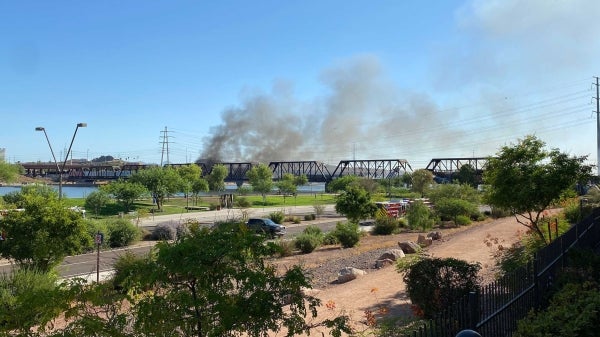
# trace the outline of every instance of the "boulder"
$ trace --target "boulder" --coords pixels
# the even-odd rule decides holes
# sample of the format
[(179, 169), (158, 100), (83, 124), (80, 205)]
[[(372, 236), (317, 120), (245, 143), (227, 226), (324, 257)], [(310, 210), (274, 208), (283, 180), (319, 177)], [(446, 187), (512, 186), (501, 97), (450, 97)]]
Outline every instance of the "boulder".
[(389, 266), (394, 264), (394, 260), (388, 259), (378, 259), (375, 264), (375, 267), (378, 269)]
[(402, 242), (398, 242), (398, 244), (400, 248), (404, 253), (409, 254), (413, 254), (419, 252), (421, 248), (419, 245), (414, 242), (410, 241), (406, 241)]
[(429, 237), (429, 238), (421, 234), (419, 234), (417, 242), (421, 247), (427, 247), (431, 245), (433, 240)]
[(433, 240), (441, 240), (442, 238), (442, 233), (439, 231), (434, 231), (436, 232), (432, 232), (428, 233), (427, 237), (429, 237)]
[(342, 269), (341, 269), (338, 274), (338, 283), (343, 283), (356, 279), (357, 277), (365, 275), (367, 273), (363, 270), (351, 267), (347, 267)]
[(383, 260), (388, 259), (394, 261), (395, 261), (400, 258), (404, 258), (406, 256), (405, 255), (402, 249), (390, 249), (382, 254), (378, 259), (379, 260)]

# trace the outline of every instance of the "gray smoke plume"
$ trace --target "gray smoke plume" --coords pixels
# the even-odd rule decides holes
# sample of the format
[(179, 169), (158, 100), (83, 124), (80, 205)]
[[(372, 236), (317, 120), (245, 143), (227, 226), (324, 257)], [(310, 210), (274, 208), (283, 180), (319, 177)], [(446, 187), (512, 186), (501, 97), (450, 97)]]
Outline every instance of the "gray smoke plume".
[(447, 144), (449, 139), (455, 140), (462, 136), (460, 132), (444, 128), (436, 130), (436, 137), (432, 137), (428, 129), (432, 122), (443, 119), (435, 105), (427, 96), (404, 92), (396, 88), (384, 75), (379, 60), (371, 56), (362, 56), (322, 72), (320, 79), (332, 94), (307, 103), (297, 102), (287, 88), (276, 87), (271, 94), (253, 94), (244, 99), (241, 106), (225, 110), (222, 114), (223, 123), (212, 128), (207, 138), (199, 161), (221, 161), (226, 162), (241, 161), (256, 162), (313, 160), (334, 162), (344, 159), (402, 159), (414, 149), (403, 148), (404, 144), (417, 144), (421, 142), (430, 148)]

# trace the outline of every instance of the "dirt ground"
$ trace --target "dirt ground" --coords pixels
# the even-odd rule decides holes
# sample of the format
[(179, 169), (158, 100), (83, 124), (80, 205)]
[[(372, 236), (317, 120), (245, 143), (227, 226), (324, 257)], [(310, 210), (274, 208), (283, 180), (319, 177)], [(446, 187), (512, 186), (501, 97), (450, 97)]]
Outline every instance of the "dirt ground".
[[(398, 273), (393, 265), (384, 268), (371, 271), (367, 274), (345, 284), (333, 284), (322, 289), (311, 289), (312, 294), (322, 300), (323, 306), (319, 313), (319, 319), (342, 314), (349, 315), (354, 329), (359, 332), (368, 332), (365, 313), (369, 311), (375, 313), (377, 317), (410, 317), (412, 313), (409, 300), (406, 295), (402, 275)], [(509, 246), (520, 238), (527, 228), (510, 217), (494, 220), (489, 220), (462, 228), (442, 229), (443, 238), (424, 250), (429, 256), (442, 258), (451, 257), (481, 264), (480, 275), (485, 283), (493, 278), (495, 273), (493, 253), (497, 251), (499, 245)], [(357, 254), (372, 249), (384, 247), (397, 248), (397, 242), (410, 240), (416, 242), (418, 233), (407, 233), (388, 236), (369, 236), (362, 238), (358, 247), (350, 249), (322, 249), (311, 254), (288, 257), (279, 262), (285, 265), (299, 263), (309, 268), (325, 261), (347, 255)], [(324, 330), (317, 329), (312, 335), (321, 336)], [(386, 313), (382, 316), (376, 314), (383, 308)], [(273, 336), (284, 336), (281, 332)]]

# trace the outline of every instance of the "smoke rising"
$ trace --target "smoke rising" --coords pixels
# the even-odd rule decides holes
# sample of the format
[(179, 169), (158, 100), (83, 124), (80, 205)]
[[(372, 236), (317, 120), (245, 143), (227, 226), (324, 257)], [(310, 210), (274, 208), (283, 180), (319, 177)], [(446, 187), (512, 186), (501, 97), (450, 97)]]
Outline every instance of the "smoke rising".
[(331, 161), (335, 162), (344, 159), (375, 159), (401, 159), (403, 137), (411, 137), (412, 143), (419, 140), (429, 144), (445, 144), (447, 140), (462, 137), (461, 133), (450, 129), (438, 130), (434, 141), (426, 131), (431, 123), (441, 117), (436, 106), (427, 96), (404, 92), (395, 87), (386, 77), (378, 58), (371, 56), (360, 56), (321, 72), (320, 80), (331, 94), (317, 98), (310, 102), (300, 102), (294, 98), (290, 89), (284, 90), (277, 86), (270, 94), (254, 93), (246, 96), (239, 107), (230, 108), (222, 112), (222, 124), (211, 128), (210, 135), (206, 138), (200, 161), (246, 161), (267, 163), (271, 161), (302, 160)]

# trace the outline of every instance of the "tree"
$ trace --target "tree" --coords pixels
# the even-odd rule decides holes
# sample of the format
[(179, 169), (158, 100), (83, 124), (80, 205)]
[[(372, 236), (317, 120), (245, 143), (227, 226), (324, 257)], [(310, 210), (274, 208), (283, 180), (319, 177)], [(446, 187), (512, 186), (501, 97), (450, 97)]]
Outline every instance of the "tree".
[(189, 164), (177, 168), (177, 172), (182, 180), (182, 192), (184, 192), (187, 201), (190, 194), (194, 194), (194, 200), (195, 202), (200, 192), (204, 191), (208, 191), (208, 184), (205, 179), (202, 178), (202, 171), (201, 167), (196, 164)]
[(435, 209), (438, 214), (443, 218), (448, 218), (453, 220), (456, 226), (458, 224), (457, 219), (458, 216), (465, 216), (469, 217), (477, 212), (477, 206), (473, 204), (466, 200), (459, 199), (453, 198), (444, 198), (435, 203)]
[(106, 191), (102, 189), (97, 190), (92, 192), (86, 197), (85, 202), (85, 209), (92, 209), (97, 216), (101, 208), (105, 206), (110, 200), (110, 196)]
[(273, 188), (273, 182), (272, 178), (273, 174), (271, 170), (267, 165), (260, 163), (249, 170), (247, 174), (249, 182), (252, 187), (254, 191), (260, 193), (263, 199), (263, 204), (266, 204), (266, 194), (271, 192)]
[(346, 190), (347, 187), (351, 184), (359, 180), (359, 177), (351, 175), (348, 175), (333, 179), (332, 181), (327, 184), (326, 188), (328, 192), (333, 193), (337, 193)]
[[(246, 335), (252, 337), (265, 336), (268, 331), (280, 331), (285, 328), (290, 336), (308, 332), (310, 327), (306, 322), (306, 316), (316, 317), (320, 300), (306, 293), (303, 288), (312, 288), (301, 267), (294, 266), (286, 270), (282, 275), (278, 275), (275, 268), (265, 263), (266, 259), (276, 252), (276, 244), (265, 244), (263, 238), (245, 230), (232, 230), (228, 227), (209, 229), (192, 223), (189, 233), (174, 242), (161, 242), (156, 245), (154, 253), (137, 261), (121, 264), (117, 276), (128, 291), (144, 291), (131, 309), (136, 321), (133, 325), (139, 335), (166, 336), (231, 336)], [(326, 320), (321, 323), (340, 331), (350, 332), (347, 326), (347, 317), (342, 316), (331, 320)]]
[(100, 187), (100, 190), (105, 192), (112, 196), (122, 205), (125, 212), (128, 212), (131, 208), (135, 200), (141, 198), (146, 192), (147, 194), (147, 189), (140, 183), (132, 181), (127, 181), (120, 179), (119, 180), (111, 182), (108, 184)]
[(362, 188), (356, 185), (351, 185), (343, 192), (336, 197), (335, 211), (344, 215), (352, 222), (357, 223), (362, 219), (374, 216), (377, 210), (377, 206), (372, 202), (370, 194)]
[(22, 166), (18, 164), (11, 164), (0, 160), (0, 182), (10, 183), (16, 181), (19, 174), (21, 174), (23, 170)]
[(83, 247), (88, 247), (92, 238), (88, 235), (84, 220), (80, 213), (68, 209), (63, 200), (59, 199), (56, 193), (47, 195), (39, 194), (33, 190), (24, 195), (23, 212), (10, 212), (0, 219), (0, 228), (7, 233), (7, 237), (0, 245), (0, 256), (14, 261), (21, 267), (27, 269), (34, 269), (44, 272), (50, 271), (54, 267), (61, 263), (66, 256), (80, 253)]
[(406, 284), (406, 290), (411, 302), (421, 310), (422, 314), (425, 318), (431, 318), (437, 313), (444, 309), (472, 291), (476, 290), (479, 282), (478, 273), (480, 266), (479, 264), (471, 264), (465, 261), (452, 258), (438, 259), (440, 258), (427, 258), (400, 269), (405, 272), (403, 279)]
[(435, 184), (433, 189), (428, 190), (427, 195), (429, 200), (435, 205), (441, 200), (446, 199), (460, 199), (468, 201), (477, 205), (480, 201), (480, 195), (478, 191), (470, 185), (464, 184)]
[(224, 181), (228, 174), (227, 168), (221, 164), (215, 164), (207, 178), (210, 190), (213, 191), (225, 191), (225, 183)]
[(456, 177), (460, 184), (467, 184), (471, 186), (476, 187), (477, 183), (476, 182), (476, 173), (475, 168), (468, 164), (466, 164), (461, 166), (456, 176)]
[(544, 211), (560, 198), (562, 193), (571, 188), (578, 182), (587, 180), (591, 173), (591, 166), (584, 163), (588, 156), (578, 157), (562, 153), (558, 149), (544, 150), (545, 143), (534, 136), (527, 136), (516, 144), (502, 147), (497, 156), (489, 159), (486, 171), (484, 173), (484, 181), (487, 186), (486, 200), (490, 205), (507, 210), (515, 217), (517, 221), (538, 235), (542, 242), (546, 242), (544, 234), (540, 225)]
[(135, 174), (130, 178), (131, 182), (143, 185), (151, 194), (153, 199), (156, 204), (159, 211), (162, 210), (165, 198), (170, 195), (175, 193), (181, 190), (183, 184), (182, 179), (175, 169), (171, 167), (160, 167), (156, 166), (142, 170)]
[(291, 173), (287, 173), (283, 175), (282, 179), (275, 184), (284, 198), (284, 203), (288, 195), (295, 195), (297, 191), (297, 187), (301, 185), (305, 185), (308, 181), (306, 175), (295, 176)]
[(411, 179), (412, 183), (412, 190), (419, 193), (423, 198), (425, 189), (434, 182), (433, 179), (433, 174), (429, 170), (423, 169), (418, 169), (412, 173)]
[(416, 200), (408, 207), (406, 217), (410, 228), (413, 229), (420, 227), (423, 230), (425, 230), (432, 227), (434, 220), (432, 217), (432, 213), (429, 207), (420, 200)]

